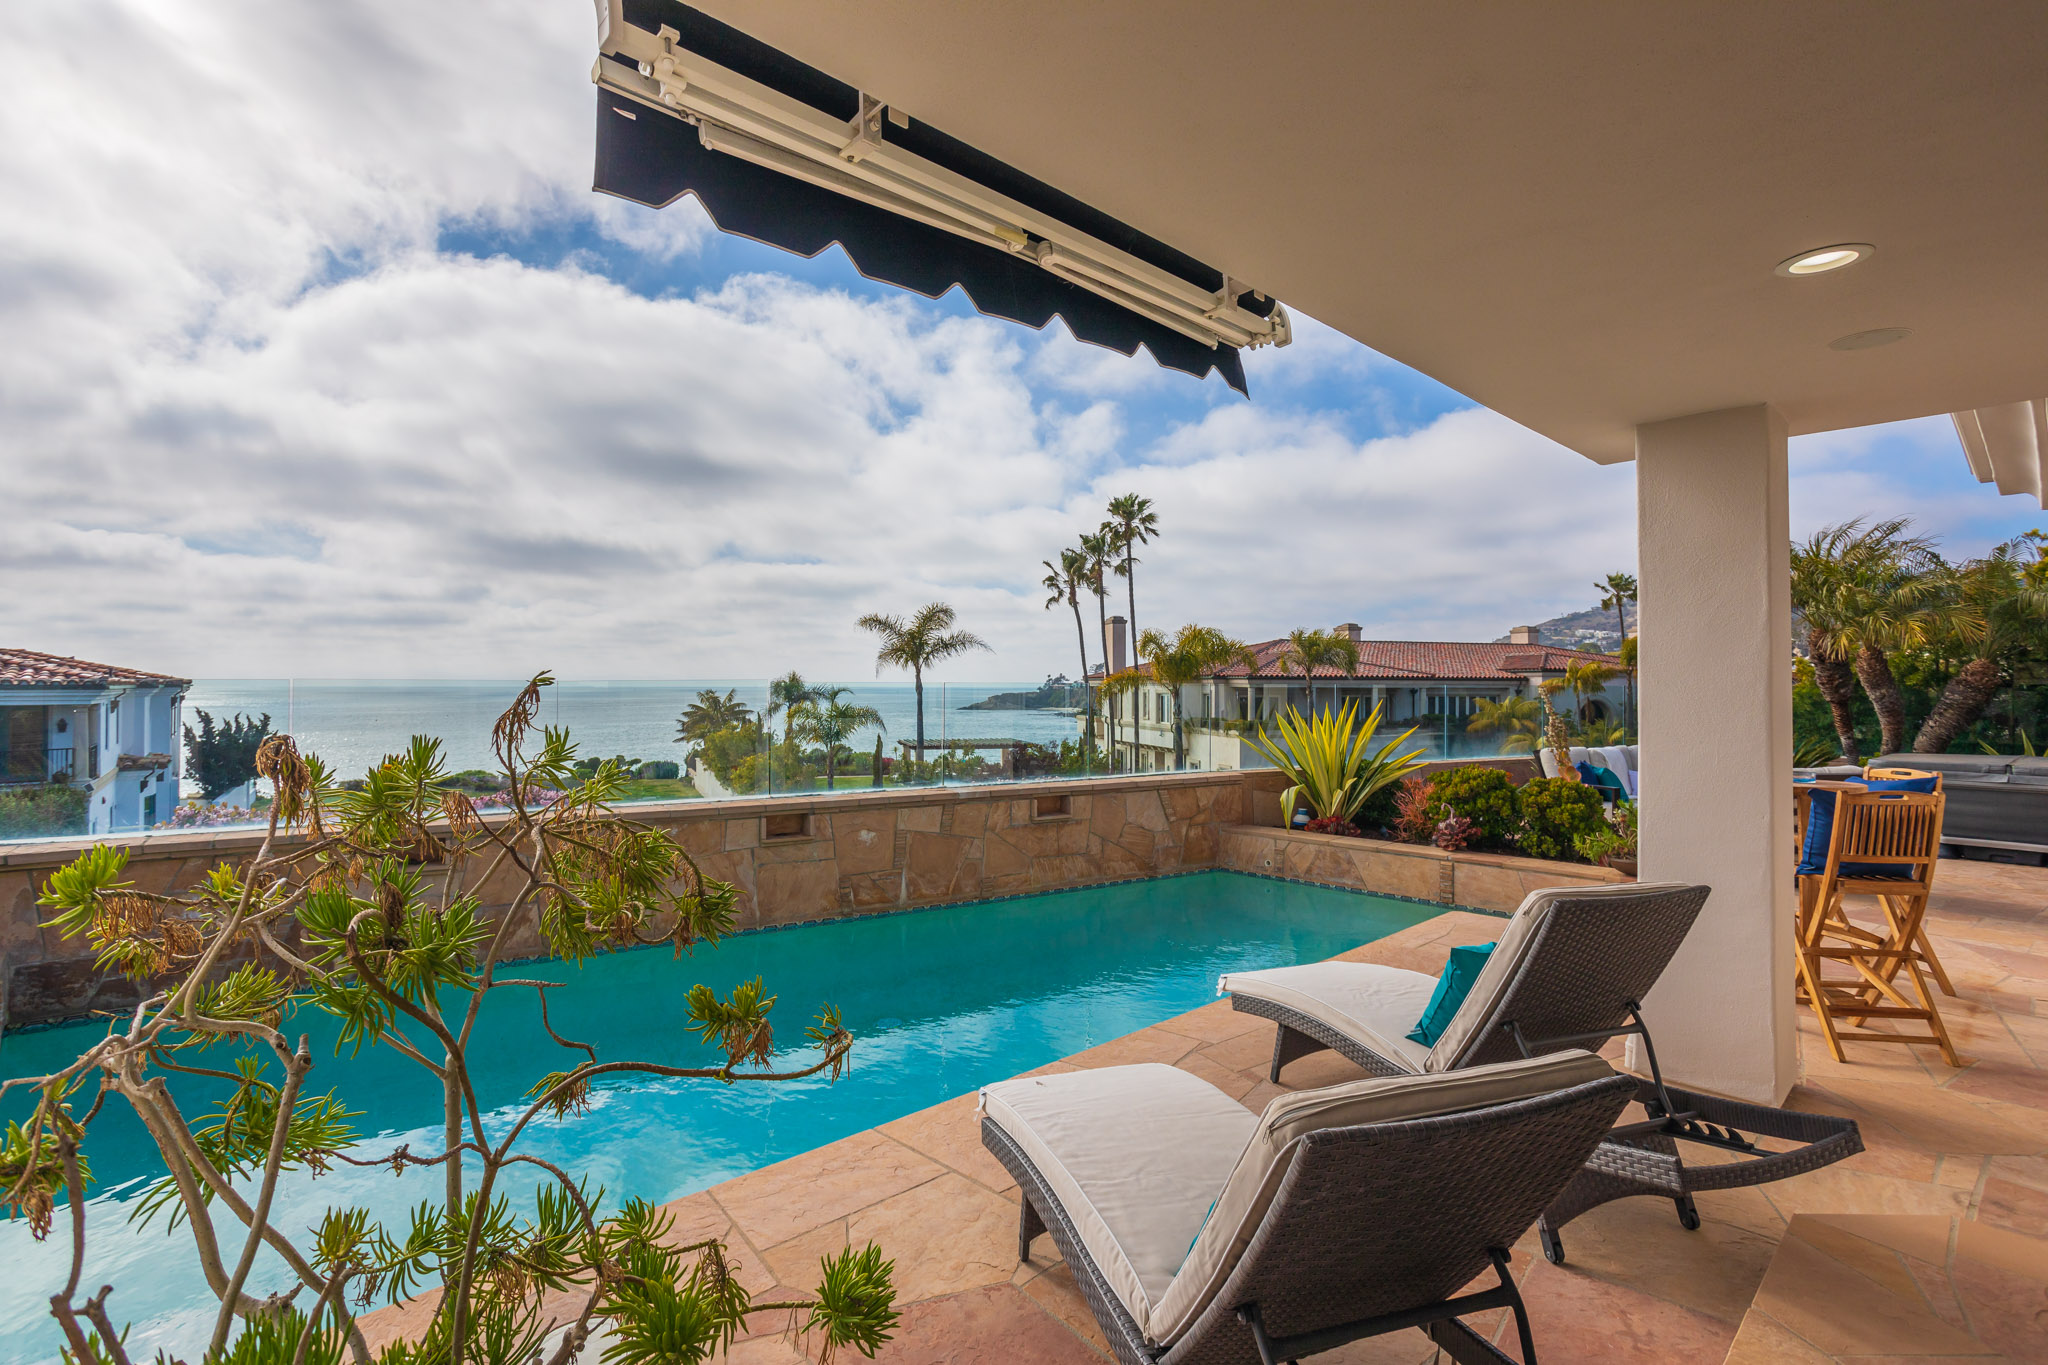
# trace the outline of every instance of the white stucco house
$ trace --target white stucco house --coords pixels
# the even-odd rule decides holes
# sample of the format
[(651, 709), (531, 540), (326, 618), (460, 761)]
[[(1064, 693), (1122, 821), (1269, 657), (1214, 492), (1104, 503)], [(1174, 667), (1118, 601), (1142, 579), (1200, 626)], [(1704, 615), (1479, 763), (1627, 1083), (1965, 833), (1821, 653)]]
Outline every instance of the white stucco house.
[(169, 816), (179, 802), (181, 703), (192, 682), (186, 679), (20, 649), (0, 648), (0, 789), (62, 781), (86, 793), (88, 835), (148, 828)]

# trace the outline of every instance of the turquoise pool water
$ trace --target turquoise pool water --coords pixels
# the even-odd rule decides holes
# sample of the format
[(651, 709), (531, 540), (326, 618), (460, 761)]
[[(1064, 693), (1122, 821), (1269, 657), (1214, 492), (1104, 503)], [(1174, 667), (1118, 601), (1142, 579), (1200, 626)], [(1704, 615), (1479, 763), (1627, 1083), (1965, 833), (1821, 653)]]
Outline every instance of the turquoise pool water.
[[(700, 980), (723, 992), (759, 974), (778, 999), (778, 1033), (796, 1042), (819, 1002), (838, 1004), (857, 1039), (849, 1076), (756, 1087), (641, 1077), (598, 1088), (590, 1114), (530, 1128), (523, 1148), (591, 1178), (610, 1198), (672, 1199), (1157, 1022), (1212, 1000), (1219, 973), (1321, 959), (1430, 917), (1430, 906), (1225, 872), (1206, 872), (1143, 882), (741, 935), (677, 962), (661, 949), (617, 954), (584, 964), (528, 963), (519, 974), (571, 982), (551, 995), (552, 1020), (562, 1036), (595, 1044), (601, 1057), (704, 1066), (710, 1054), (682, 1029), (686, 991)], [(214, 1310), (183, 1233), (130, 1225), (127, 1211), (162, 1169), (133, 1114), (110, 1103), (87, 1148), (96, 1178), (88, 1216), (87, 1290), (112, 1282), (114, 1320), (133, 1322), (130, 1356), (140, 1359), (173, 1344), (196, 1358)], [(403, 1141), (438, 1152), (439, 1089), (397, 1055), (335, 1056), (327, 1017), (309, 1009), (287, 1026), (311, 1034), (317, 1060), (307, 1090), (336, 1089), (357, 1110), (362, 1154), (384, 1154)], [(53, 1360), (57, 1343), (47, 1304), (69, 1265), (62, 1235), (36, 1245), (18, 1220), (0, 1225), (0, 1362)], [(571, 1064), (540, 1028), (529, 991), (496, 993), (471, 1064), (483, 1104), (503, 1115), (524, 1108), (519, 1096), (544, 1072)], [(413, 1171), (402, 1178), (344, 1167), (279, 1191), (280, 1227), (305, 1229), (331, 1204), (359, 1204), (390, 1220), (440, 1190), (438, 1173)], [(0, 1073), (39, 1074), (75, 1057), (99, 1026), (87, 1024), (13, 1034), (0, 1041)], [(256, 1273), (265, 1288), (289, 1282), (275, 1262)], [(178, 1091), (188, 1116), (201, 1109), (196, 1088)]]

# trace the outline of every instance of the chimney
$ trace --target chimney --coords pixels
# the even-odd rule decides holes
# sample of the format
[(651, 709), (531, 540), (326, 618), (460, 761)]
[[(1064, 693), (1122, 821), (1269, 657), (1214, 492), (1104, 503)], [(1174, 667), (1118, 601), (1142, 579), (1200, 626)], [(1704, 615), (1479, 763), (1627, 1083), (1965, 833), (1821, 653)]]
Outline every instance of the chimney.
[(1360, 624), (1353, 622), (1341, 624), (1335, 627), (1335, 634), (1354, 643), (1362, 642), (1362, 628)]
[(1509, 636), (1509, 643), (1519, 645), (1537, 645), (1541, 643), (1539, 630), (1536, 626), (1527, 625), (1512, 627)]
[(1128, 657), (1127, 622), (1125, 616), (1110, 616), (1105, 626), (1104, 645), (1104, 655), (1108, 673), (1120, 672), (1129, 666)]

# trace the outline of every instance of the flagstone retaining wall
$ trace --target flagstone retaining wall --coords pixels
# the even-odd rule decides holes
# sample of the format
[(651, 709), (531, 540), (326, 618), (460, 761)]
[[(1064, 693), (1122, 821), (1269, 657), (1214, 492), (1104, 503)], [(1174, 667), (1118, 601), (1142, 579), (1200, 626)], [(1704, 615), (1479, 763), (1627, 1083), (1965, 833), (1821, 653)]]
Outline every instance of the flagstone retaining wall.
[[(669, 830), (707, 873), (739, 887), (739, 925), (749, 928), (1043, 891), (1219, 866), (1488, 908), (1512, 908), (1524, 883), (1556, 882), (1556, 865), (1343, 840), (1280, 831), (1280, 774), (1259, 770), (1147, 775), (997, 786), (887, 790), (857, 789), (792, 797), (650, 803), (626, 808), (635, 818)], [(129, 1007), (138, 996), (131, 982), (97, 968), (89, 946), (41, 928), (35, 900), (50, 872), (76, 856), (80, 840), (0, 846), (0, 1017), (10, 1027)], [(219, 861), (245, 859), (260, 845), (260, 831), (200, 831), (130, 836), (127, 876), (141, 890), (166, 894), (188, 887)], [(481, 891), (487, 911), (508, 905), (517, 888), (509, 876)], [(514, 952), (528, 956), (546, 951), (530, 923), (515, 929)]]
[(1605, 867), (1465, 851), (1450, 854), (1430, 846), (1299, 832), (1273, 827), (1241, 825), (1219, 831), (1217, 866), (1234, 870), (1277, 876), (1510, 914), (1532, 889), (1569, 884), (1598, 885), (1630, 880), (1621, 873)]

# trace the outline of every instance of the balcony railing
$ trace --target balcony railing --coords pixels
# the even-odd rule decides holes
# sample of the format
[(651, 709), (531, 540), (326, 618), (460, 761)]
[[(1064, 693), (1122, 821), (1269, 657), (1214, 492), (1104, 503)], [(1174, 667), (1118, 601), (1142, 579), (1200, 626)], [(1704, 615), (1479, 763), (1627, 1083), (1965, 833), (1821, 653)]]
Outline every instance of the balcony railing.
[(68, 746), (59, 748), (18, 748), (0, 749), (0, 785), (39, 784), (54, 781), (71, 781), (75, 772), (74, 748)]

